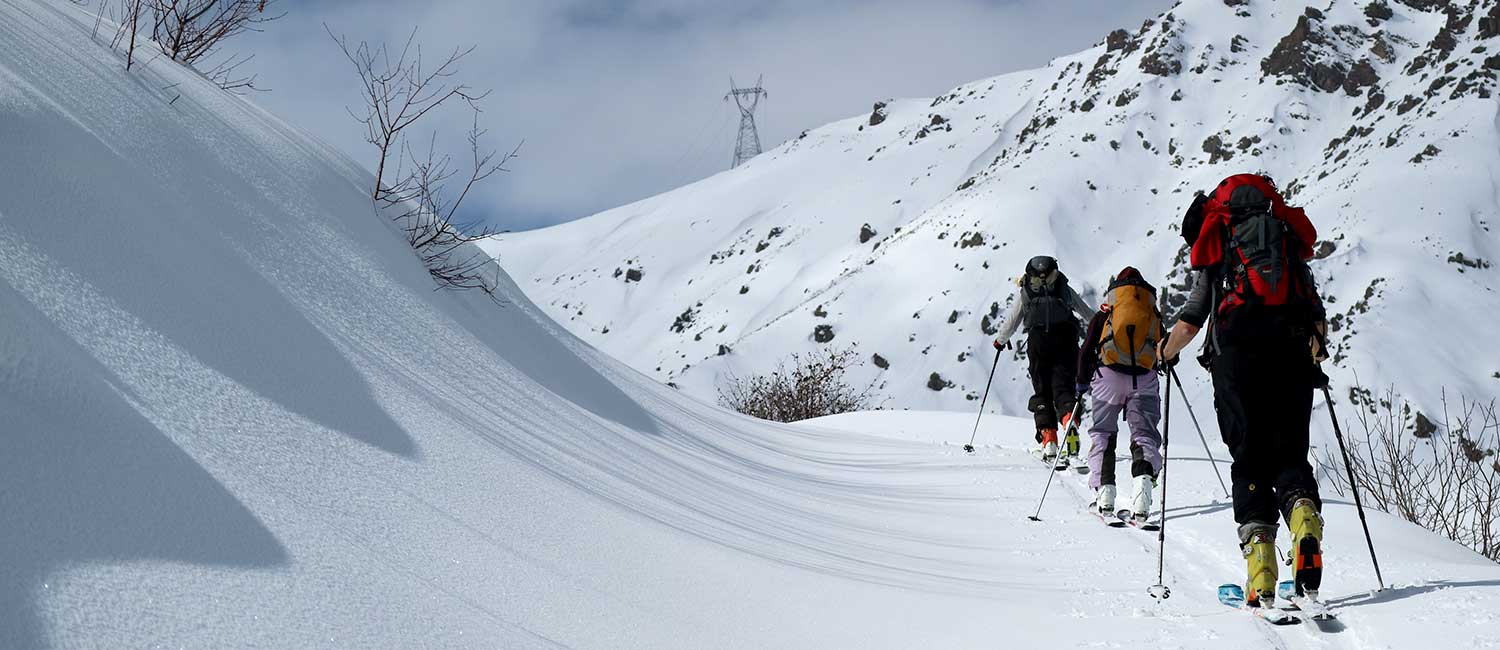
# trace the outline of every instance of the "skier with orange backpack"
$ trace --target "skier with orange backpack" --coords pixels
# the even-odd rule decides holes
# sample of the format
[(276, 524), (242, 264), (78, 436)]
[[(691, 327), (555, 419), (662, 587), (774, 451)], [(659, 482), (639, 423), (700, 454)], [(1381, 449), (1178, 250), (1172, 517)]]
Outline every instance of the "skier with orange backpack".
[[(1103, 517), (1131, 518), (1139, 526), (1147, 522), (1157, 477), (1162, 467), (1161, 436), (1157, 426), (1161, 419), (1160, 386), (1156, 375), (1157, 345), (1166, 335), (1156, 303), (1156, 291), (1134, 267), (1126, 267), (1110, 281), (1103, 307), (1090, 322), (1077, 362), (1078, 392), (1091, 394), (1093, 410), (1089, 459), (1090, 485), (1096, 492), (1095, 504)], [(1133, 495), (1128, 507), (1116, 510), (1115, 455), (1121, 415), (1128, 425)]]
[(1317, 232), (1301, 208), (1289, 207), (1268, 177), (1242, 173), (1223, 180), (1213, 193), (1196, 197), (1184, 220), (1183, 233), (1190, 246), (1195, 277), (1190, 297), (1158, 355), (1169, 365), (1207, 323), (1209, 334), (1202, 363), (1211, 373), (1221, 434), (1232, 455), (1232, 496), (1241, 549), (1247, 561), (1247, 583), (1243, 595), (1245, 604), (1269, 609), (1277, 595), (1277, 520), (1285, 518), (1290, 532), (1295, 594), (1315, 599), (1322, 575), (1323, 524), (1318, 486), (1308, 459), (1310, 421), (1314, 391), (1328, 381), (1316, 365), (1324, 357), (1325, 311), (1307, 263), (1312, 256)]

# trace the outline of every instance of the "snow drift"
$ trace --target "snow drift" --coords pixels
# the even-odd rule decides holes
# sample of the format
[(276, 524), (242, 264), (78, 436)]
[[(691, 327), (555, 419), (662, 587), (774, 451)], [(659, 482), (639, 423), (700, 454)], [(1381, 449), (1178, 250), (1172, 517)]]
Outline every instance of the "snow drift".
[[(126, 74), (117, 55), (89, 38), (90, 19), (68, 2), (0, 1), (0, 354), (0, 647), (661, 648), (1077, 646), (1105, 642), (1134, 646), (1257, 648), (1312, 639), (1310, 628), (1272, 632), (1212, 602), (1212, 586), (1239, 573), (1224, 502), (1216, 502), (1201, 447), (1173, 445), (1173, 531), (1167, 559), (1174, 598), (1160, 605), (1145, 600), (1155, 546), (1149, 537), (1106, 529), (1081, 511), (1081, 486), (1063, 478), (1038, 525), (1023, 522), (1046, 471), (1022, 451), (986, 446), (970, 457), (944, 442), (967, 436), (968, 414), (860, 414), (801, 428), (750, 421), (678, 394), (581, 343), (535, 309), (502, 272), (496, 275), (503, 308), (478, 293), (439, 293), (390, 224), (370, 211), (367, 171), (193, 73), (159, 61)], [(1387, 516), (1373, 521), (1394, 590), (1375, 594), (1352, 511), (1338, 500), (1330, 504), (1328, 589), (1354, 633), (1327, 639), (1332, 645), (1407, 645), (1440, 631), (1445, 644), (1462, 648), (1493, 637), (1500, 603), (1500, 568)], [(986, 441), (1015, 435), (1026, 423), (998, 417), (985, 424)]]

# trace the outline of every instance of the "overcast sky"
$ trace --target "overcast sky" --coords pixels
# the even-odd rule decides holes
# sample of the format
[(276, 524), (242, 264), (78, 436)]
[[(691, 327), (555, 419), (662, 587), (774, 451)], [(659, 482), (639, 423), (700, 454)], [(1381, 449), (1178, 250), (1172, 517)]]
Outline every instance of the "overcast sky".
[[(521, 155), (509, 174), (492, 181), (470, 200), (468, 215), (505, 229), (527, 229), (570, 220), (657, 194), (728, 168), (738, 122), (734, 107), (723, 100), (731, 76), (747, 85), (763, 74), (768, 95), (756, 117), (767, 150), (805, 129), (868, 111), (875, 100), (893, 97), (931, 97), (969, 81), (1036, 66), (1097, 43), (1111, 28), (1136, 26), (1173, 4), (1166, 0), (512, 0), (280, 0), (287, 17), (229, 46), (257, 55), (249, 65), (270, 90), (251, 99), (372, 166), (374, 152), (344, 107), (358, 104), (358, 80), (321, 25), (355, 40), (400, 44), (414, 26), (429, 58), (456, 45), (477, 46), (460, 71), (464, 83), (494, 91), (484, 100), (482, 120), (492, 147), (507, 149), (525, 140)], [(428, 125), (459, 139), (471, 117), (456, 105)]]

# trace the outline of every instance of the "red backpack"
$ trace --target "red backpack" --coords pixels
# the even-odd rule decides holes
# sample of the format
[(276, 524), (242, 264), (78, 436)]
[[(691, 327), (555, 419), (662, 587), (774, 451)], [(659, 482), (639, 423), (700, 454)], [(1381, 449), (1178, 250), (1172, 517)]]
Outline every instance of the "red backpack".
[(1306, 264), (1313, 254), (1312, 243), (1316, 241), (1316, 230), (1302, 209), (1288, 206), (1269, 178), (1253, 174), (1240, 174), (1224, 179), (1212, 193), (1194, 201), (1184, 220), (1184, 238), (1190, 238), (1197, 220), (1196, 237), (1191, 237), (1191, 264), (1194, 269), (1221, 267), (1224, 293), (1219, 309), (1225, 312), (1245, 304), (1280, 306), (1314, 300)]

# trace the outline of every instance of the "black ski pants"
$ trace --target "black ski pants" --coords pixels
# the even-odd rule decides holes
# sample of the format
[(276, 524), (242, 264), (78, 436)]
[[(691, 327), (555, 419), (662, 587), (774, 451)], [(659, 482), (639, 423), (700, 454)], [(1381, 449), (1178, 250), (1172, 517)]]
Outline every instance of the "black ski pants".
[(1256, 522), (1276, 525), (1279, 514), (1285, 514), (1297, 498), (1311, 498), (1321, 507), (1316, 480), (1309, 459), (1309, 427), (1314, 393), (1313, 367), (1305, 341), (1282, 339), (1221, 347), (1211, 366), (1215, 402), (1222, 438), (1232, 456), (1233, 509), (1237, 524)]
[(1071, 411), (1076, 403), (1076, 368), (1078, 353), (1078, 327), (1070, 322), (1048, 327), (1034, 327), (1028, 334), (1029, 373), (1032, 381), (1034, 394), (1029, 403), (1029, 408), (1033, 413), (1039, 441), (1041, 429), (1057, 429), (1061, 415)]

